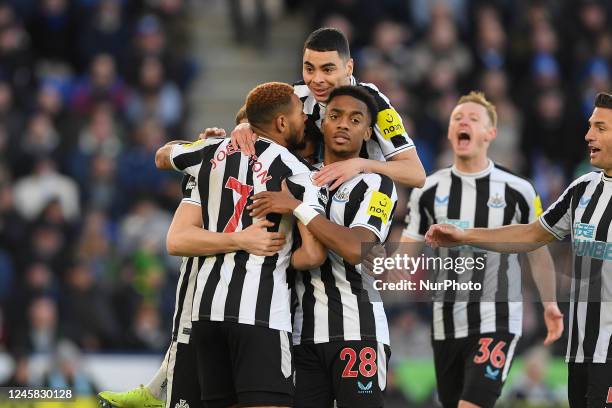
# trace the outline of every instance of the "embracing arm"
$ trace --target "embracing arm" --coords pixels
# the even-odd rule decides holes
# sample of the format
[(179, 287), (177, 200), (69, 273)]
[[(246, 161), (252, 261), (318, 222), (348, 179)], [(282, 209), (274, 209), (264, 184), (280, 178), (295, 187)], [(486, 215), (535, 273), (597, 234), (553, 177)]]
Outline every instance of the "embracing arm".
[(233, 252), (241, 250), (257, 255), (271, 256), (280, 250), (285, 242), (283, 234), (268, 232), (266, 228), (274, 225), (269, 221), (261, 221), (248, 227), (243, 231), (228, 233), (211, 232), (202, 228), (202, 222), (201, 207), (193, 204), (182, 202), (176, 211), (167, 235), (167, 250), (170, 255), (179, 256), (202, 256), (214, 254)]
[(412, 149), (398, 153), (390, 158), (389, 161), (367, 160), (364, 171), (366, 173), (376, 173), (386, 175), (394, 181), (407, 187), (413, 187), (420, 188), (424, 185), (426, 178), (426, 173), (416, 151), (413, 147)]
[(298, 229), (301, 237), (302, 245), (292, 253), (291, 263), (294, 268), (298, 270), (306, 270), (318, 267), (324, 263), (327, 256), (327, 250), (312, 234), (301, 222), (297, 221)]
[(307, 224), (308, 230), (326, 247), (334, 251), (352, 265), (356, 265), (362, 262), (362, 243), (369, 243), (376, 242), (377, 238), (373, 232), (363, 227), (355, 227), (351, 228), (340, 225), (333, 222), (321, 215), (318, 215)]

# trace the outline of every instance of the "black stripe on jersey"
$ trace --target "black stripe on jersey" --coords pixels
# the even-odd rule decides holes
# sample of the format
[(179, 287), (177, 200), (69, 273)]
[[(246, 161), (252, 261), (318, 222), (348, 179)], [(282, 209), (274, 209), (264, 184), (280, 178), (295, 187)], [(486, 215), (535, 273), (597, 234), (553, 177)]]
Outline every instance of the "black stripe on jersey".
[[(586, 313), (585, 332), (583, 343), (584, 356), (593, 356), (599, 335), (600, 327), (600, 316), (602, 304), (601, 301), (602, 276), (601, 275), (603, 264), (603, 260), (595, 258), (591, 258), (591, 266), (590, 270), (588, 300)], [(612, 201), (608, 201), (605, 209), (597, 225), (595, 240), (601, 242), (606, 242), (608, 239), (608, 233), (612, 219)], [(604, 182), (600, 181), (596, 190), (600, 187), (603, 189)], [(595, 201), (599, 200), (600, 193)]]
[[(344, 225), (348, 227), (352, 222), (356, 215), (361, 203), (364, 199), (368, 186), (366, 182), (361, 179), (355, 186), (350, 193), (348, 201), (345, 207), (344, 218)], [(333, 197), (332, 193), (330, 191), (330, 197)]]
[(175, 317), (174, 322), (174, 328), (172, 336), (172, 340), (176, 341), (180, 324), (181, 316), (183, 309), (184, 302), (191, 272), (194, 260), (194, 257), (189, 257), (185, 265), (185, 269), (182, 275), (181, 285), (179, 290), (178, 297), (176, 300), (177, 308)]
[(476, 180), (476, 200), (474, 220), (474, 228), (484, 228), (488, 227), (489, 207), (487, 204), (489, 198), (490, 190), (490, 175), (485, 176)]
[(434, 206), (435, 200), (435, 196), (438, 185), (436, 184), (430, 188), (423, 192), (419, 200), (419, 216), (420, 214), (419, 233), (421, 235), (425, 235), (428, 229), (431, 224), (436, 223)]
[(200, 305), (199, 316), (210, 317), (211, 313), (212, 304), (212, 300), (218, 284), (220, 280), (220, 273), (221, 267), (223, 263), (225, 254), (219, 254), (215, 256), (215, 261), (205, 285), (202, 295), (202, 300)]
[[(474, 217), (474, 228), (484, 228), (488, 227), (489, 207), (487, 204), (490, 192), (490, 175), (475, 180), (476, 194), (476, 201)], [(470, 291), (467, 309), (467, 313), (468, 327), (475, 327), (480, 325), (480, 301), (484, 291)], [(483, 284), (486, 269), (486, 263), (484, 268), (479, 270), (475, 268), (472, 271), (471, 282)]]
[[(234, 257), (235, 265), (228, 288), (228, 292), (226, 298), (224, 313), (228, 321), (234, 319), (237, 321), (239, 316), (240, 300), (242, 296), (242, 292), (247, 270), (246, 265), (250, 255), (245, 251), (237, 251)], [(242, 230), (253, 224), (253, 220), (248, 211), (242, 211), (241, 219)], [(268, 143), (255, 143), (255, 153), (258, 158), (271, 145)], [(253, 186), (253, 171), (246, 171), (246, 185)]]
[(210, 154), (211, 149), (214, 152), (217, 148), (219, 144), (214, 144), (204, 147), (203, 149), (191, 152), (187, 152), (179, 155), (175, 157), (172, 160), (176, 168), (182, 171), (187, 168), (194, 166), (198, 164), (202, 161), (203, 155)]
[(209, 146), (203, 150), (201, 157), (202, 163), (198, 176), (198, 187), (200, 195), (200, 202), (203, 204), (202, 209), (203, 229), (210, 229), (208, 212), (206, 209), (209, 202), (209, 189), (210, 179), (209, 175), (211, 170), (211, 166), (210, 162), (213, 158), (218, 146), (220, 145), (217, 144), (213, 146)]
[(328, 321), (329, 339), (342, 339), (344, 331), (343, 316), (343, 306), (341, 300), (341, 295), (334, 278), (331, 261), (329, 256), (320, 267), (321, 275), (321, 281), (323, 282), (328, 301)]
[[(579, 298), (580, 288), (580, 283), (582, 279), (582, 257), (575, 256), (574, 259), (574, 292), (571, 298), (576, 300), (576, 302), (571, 302), (570, 307), (574, 308), (574, 318), (572, 323), (572, 334), (570, 352), (570, 356), (576, 356), (578, 344), (578, 322), (579, 318), (577, 315), (578, 311), (577, 307)], [(589, 222), (596, 208), (597, 202), (603, 191), (603, 183), (599, 183), (595, 190), (581, 217), (580, 222), (585, 223)], [(575, 185), (566, 195), (570, 197), (572, 208), (571, 213), (573, 218), (580, 199), (584, 194), (589, 183), (588, 181)], [(552, 228), (555, 224), (549, 224)]]
[(311, 282), (311, 277), (310, 273), (302, 273), (302, 279), (305, 289), (302, 298), (301, 304), (303, 312), (303, 316), (301, 332), (301, 336), (302, 342), (314, 338), (314, 308), (315, 304), (314, 287)]
[(462, 196), (462, 183), (461, 178), (457, 176), (451, 172), (451, 183), (448, 201), (447, 218), (452, 219), (459, 219), (460, 217), (461, 202)]
[[(380, 174), (381, 182), (378, 191), (385, 194), (387, 197), (391, 197), (393, 192), (394, 185), (392, 181), (389, 177)], [(374, 227), (378, 230), (381, 230), (382, 226), (382, 219), (373, 215), (369, 217), (368, 223)], [(345, 225), (348, 226), (354, 219), (355, 215), (354, 214), (347, 224), (346, 213), (345, 214)], [(387, 222), (391, 222), (392, 218), (392, 213), (390, 213)]]
[(505, 253), (500, 255), (500, 265), (498, 271), (498, 281), (497, 285), (495, 309), (496, 311), (496, 331), (509, 331), (509, 303), (508, 305), (509, 297), (509, 284), (508, 280), (509, 260), (510, 255)]

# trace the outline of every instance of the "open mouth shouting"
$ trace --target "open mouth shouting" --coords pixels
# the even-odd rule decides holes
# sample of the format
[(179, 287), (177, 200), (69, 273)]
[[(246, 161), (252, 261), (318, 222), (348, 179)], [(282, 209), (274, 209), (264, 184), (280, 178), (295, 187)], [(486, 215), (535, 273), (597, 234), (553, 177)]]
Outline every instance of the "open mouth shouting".
[(467, 148), (469, 145), (471, 140), (471, 136), (467, 130), (461, 130), (458, 132), (457, 139), (457, 146), (460, 148)]
[(600, 151), (600, 149), (594, 146), (590, 145), (589, 144), (589, 149), (590, 157), (593, 158), (597, 156), (597, 155)]

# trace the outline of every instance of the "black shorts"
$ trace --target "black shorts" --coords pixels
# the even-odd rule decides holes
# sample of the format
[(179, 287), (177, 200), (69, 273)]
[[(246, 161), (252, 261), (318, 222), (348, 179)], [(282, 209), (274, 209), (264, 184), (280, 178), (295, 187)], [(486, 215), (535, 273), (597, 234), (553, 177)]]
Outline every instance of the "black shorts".
[(198, 407), (201, 403), (201, 393), (198, 378), (198, 369), (196, 357), (196, 352), (192, 342), (187, 344), (174, 341), (171, 345), (167, 356), (168, 360), (167, 382), (166, 405), (168, 407), (182, 406), (181, 401), (191, 407)]
[(612, 408), (612, 362), (606, 363), (568, 363), (568, 399), (571, 408)]
[(378, 408), (384, 406), (383, 393), (386, 387), (387, 366), (390, 355), (390, 347), (374, 341), (343, 341), (318, 344), (307, 344), (294, 346), (294, 351), (296, 370), (296, 385), (295, 408), (324, 408), (333, 407), (335, 399), (338, 408)]
[(196, 349), (199, 378), (204, 408), (224, 408), (236, 404), (252, 407), (261, 406), (278, 406), (293, 407), (294, 389), (291, 343), (287, 332), (272, 329), (264, 327), (229, 322), (193, 321), (192, 339)]
[(518, 336), (507, 333), (489, 333), (473, 335), (461, 339), (433, 340), (434, 359), (438, 392), (440, 401), (445, 408), (456, 408), (460, 400), (470, 402), (484, 408), (493, 407), (500, 394), (511, 365)]

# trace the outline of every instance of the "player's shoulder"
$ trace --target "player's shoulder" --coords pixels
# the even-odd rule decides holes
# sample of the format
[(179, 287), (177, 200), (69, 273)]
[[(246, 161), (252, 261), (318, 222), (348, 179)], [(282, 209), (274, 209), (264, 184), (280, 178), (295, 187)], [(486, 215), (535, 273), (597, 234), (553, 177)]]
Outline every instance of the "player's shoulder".
[(359, 179), (361, 181), (367, 185), (369, 189), (373, 189), (384, 192), (387, 195), (395, 197), (397, 193), (395, 184), (391, 178), (386, 175), (381, 174), (377, 173), (362, 173), (357, 176)]
[(505, 182), (512, 187), (518, 189), (522, 191), (530, 191), (535, 192), (536, 190), (534, 185), (531, 180), (497, 163), (494, 163), (494, 171), (492, 177), (498, 178), (501, 181)]
[(302, 100), (309, 96), (311, 96), (311, 93), (308, 87), (303, 80), (295, 82), (292, 85), (294, 89), (294, 93)]
[(571, 186), (581, 183), (586, 182), (600, 181), (602, 174), (601, 170), (596, 170), (587, 173), (579, 177), (573, 181), (570, 185)]
[(452, 171), (451, 172), (452, 167), (450, 166), (443, 168), (435, 171), (426, 176), (426, 180), (424, 185), (421, 190), (425, 189), (429, 186), (439, 183), (442, 179), (450, 178)]
[(374, 98), (378, 104), (379, 112), (391, 107), (389, 98), (380, 91), (377, 86), (371, 83), (357, 82), (357, 85), (363, 88), (369, 92)]

